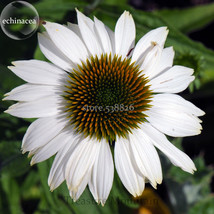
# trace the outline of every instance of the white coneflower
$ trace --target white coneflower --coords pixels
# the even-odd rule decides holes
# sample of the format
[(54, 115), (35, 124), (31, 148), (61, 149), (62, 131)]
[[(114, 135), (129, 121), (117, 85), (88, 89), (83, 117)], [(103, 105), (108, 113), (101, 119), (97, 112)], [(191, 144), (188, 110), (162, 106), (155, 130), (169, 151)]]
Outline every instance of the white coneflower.
[(146, 180), (154, 187), (162, 182), (162, 172), (159, 157), (155, 147), (162, 151), (171, 161), (175, 165), (190, 173), (196, 170), (192, 160), (168, 141), (165, 135), (176, 137), (190, 136), (199, 134), (202, 128), (198, 116), (204, 115), (204, 112), (175, 93), (185, 90), (194, 79), (192, 69), (182, 66), (173, 66), (174, 51), (172, 47), (164, 48), (164, 44), (168, 33), (167, 27), (161, 27), (151, 31), (142, 37), (135, 47), (135, 25), (132, 17), (126, 10), (116, 23), (115, 32), (111, 30), (95, 17), (93, 21), (77, 10), (78, 25), (68, 23), (68, 27), (45, 21), (46, 32), (39, 34), (39, 44), (44, 56), (54, 64), (37, 60), (16, 61), (8, 68), (28, 83), (14, 89), (6, 95), (5, 100), (14, 100), (19, 102), (10, 107), (6, 112), (14, 116), (25, 118), (39, 118), (30, 125), (23, 139), (22, 148), (23, 152), (29, 152), (32, 156), (31, 165), (45, 160), (56, 154), (48, 179), (51, 190), (55, 190), (65, 179), (72, 199), (77, 200), (88, 184), (94, 199), (103, 205), (107, 199), (111, 189), (113, 180), (114, 168), (110, 146), (115, 145), (114, 154), (116, 169), (122, 182), (128, 191), (134, 196), (142, 195)]

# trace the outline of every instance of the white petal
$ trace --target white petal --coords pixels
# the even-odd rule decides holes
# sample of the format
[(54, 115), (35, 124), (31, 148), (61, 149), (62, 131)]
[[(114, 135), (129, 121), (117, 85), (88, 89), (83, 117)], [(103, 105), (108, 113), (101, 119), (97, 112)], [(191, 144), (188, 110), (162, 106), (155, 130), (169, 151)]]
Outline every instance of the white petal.
[(77, 135), (76, 137), (71, 139), (69, 143), (65, 144), (65, 146), (60, 149), (58, 153), (57, 153), (51, 168), (48, 179), (48, 185), (49, 185), (51, 190), (53, 190), (59, 186), (65, 179), (65, 169), (68, 161), (74, 149), (79, 142), (79, 138)]
[(94, 18), (95, 26), (95, 30), (99, 36), (99, 38), (101, 42), (104, 52), (105, 53), (109, 54), (112, 53), (112, 46), (110, 38), (105, 26), (102, 22), (95, 17)]
[(105, 27), (107, 31), (111, 42), (112, 48), (112, 56), (116, 55), (115, 54), (115, 33), (107, 26), (105, 26)]
[(64, 74), (65, 72), (61, 69), (51, 63), (49, 63), (44, 61), (32, 59), (30, 60), (21, 60), (12, 62), (12, 64), (19, 67), (20, 65), (20, 67), (24, 66), (29, 67), (33, 67), (45, 70), (46, 71), (47, 71), (58, 74)]
[(40, 33), (38, 33), (38, 40), (41, 51), (42, 51), (46, 58), (56, 65), (67, 71), (71, 71), (73, 69), (72, 65), (72, 61), (63, 54), (59, 48), (57, 48), (53, 41), (52, 41), (49, 36), (46, 32), (42, 34)]
[(81, 182), (81, 183), (77, 188), (75, 191), (71, 190), (70, 189), (69, 193), (71, 197), (74, 201), (75, 202), (77, 201), (85, 189), (87, 185), (89, 180), (90, 180), (91, 174), (91, 170), (86, 173), (88, 174), (86, 174)]
[(112, 156), (111, 151), (109, 145), (106, 141), (107, 140), (102, 140), (99, 154), (96, 159), (92, 170), (92, 176), (89, 185), (90, 190), (95, 200), (99, 205), (100, 202), (103, 206), (104, 205), (107, 199), (111, 189), (113, 181), (114, 172), (114, 168)]
[(75, 24), (68, 22), (67, 25), (67, 27), (79, 36), (79, 38), (83, 39), (82, 38), (82, 36), (78, 25), (76, 24)]
[(78, 25), (83, 39), (85, 43), (88, 48), (88, 49), (93, 56), (98, 55), (96, 56), (100, 56), (102, 52), (103, 52), (99, 41), (94, 30), (94, 23), (91, 19), (87, 17), (79, 11), (77, 10), (76, 9), (77, 13)]
[(36, 60), (23, 60), (19, 61), (12, 62), (12, 64), (16, 66), (8, 66), (8, 68), (12, 71), (18, 76), (27, 82), (35, 84), (57, 85), (61, 85), (64, 80), (66, 76), (66, 73), (62, 70), (50, 63), (42, 61)]
[(39, 99), (43, 97), (51, 96), (57, 94), (59, 95), (62, 94), (61, 90), (60, 90), (61, 88), (56, 86), (50, 85), (40, 85), (32, 84), (26, 83), (28, 84), (24, 84), (13, 89), (13, 90), (6, 94), (7, 96), (2, 100), (6, 100), (23, 101), (31, 101)]
[(173, 67), (166, 71), (162, 73), (150, 81), (149, 83), (152, 86), (149, 88), (155, 92), (174, 93), (178, 93), (186, 89), (190, 83), (194, 80), (194, 76), (192, 76), (193, 72), (194, 72), (193, 69), (182, 66), (173, 66)]
[(155, 189), (156, 187), (156, 183), (160, 184), (162, 181), (162, 171), (159, 157), (156, 150), (152, 144), (150, 138), (149, 140), (148, 136), (143, 133), (140, 129), (135, 129), (137, 130), (133, 130), (132, 134), (129, 135), (130, 140), (129, 147), (130, 145), (131, 156), (138, 170), (138, 172), (145, 176), (145, 177), (149, 179), (149, 180)]
[(81, 183), (83, 179), (86, 175), (92, 168), (95, 160), (100, 148), (100, 142), (99, 142), (95, 139), (94, 139), (87, 137), (88, 138), (84, 138), (81, 142), (80, 141), (73, 152), (70, 157), (66, 166), (65, 172), (65, 176), (68, 188), (74, 192), (78, 191), (78, 187)]
[(146, 56), (140, 68), (141, 71), (142, 69), (142, 73), (146, 75), (145, 76), (149, 78), (150, 80), (152, 76), (153, 76), (156, 71), (156, 69), (157, 65), (160, 60), (161, 55), (162, 51), (162, 49), (159, 45), (155, 43), (153, 47)]
[(196, 170), (195, 166), (192, 160), (183, 152), (177, 148), (172, 144), (168, 141), (164, 134), (163, 134), (154, 128), (149, 124), (147, 123), (143, 123), (145, 124), (141, 124), (141, 128), (143, 132), (147, 134), (150, 138), (153, 144), (159, 149), (170, 159), (173, 164), (181, 168), (185, 171), (190, 172), (188, 173), (193, 173), (193, 170)]
[(43, 146), (50, 141), (61, 132), (62, 129), (66, 126), (68, 122), (66, 116), (64, 115), (65, 116), (60, 116), (48, 117), (40, 118), (33, 122), (28, 128), (24, 136), (22, 143), (22, 148), (24, 152), (33, 150)]
[(38, 149), (33, 157), (31, 161), (31, 165), (36, 163), (41, 162), (49, 158), (55, 154), (63, 147), (68, 143), (71, 143), (73, 138), (74, 139), (75, 139), (77, 135), (73, 131), (71, 126), (68, 126), (68, 127), (61, 131), (58, 135), (54, 137), (48, 142), (43, 146)]
[(139, 196), (141, 195), (143, 191), (145, 186), (145, 182), (144, 177), (139, 175), (136, 171), (132, 163), (128, 140), (123, 138), (118, 138), (115, 143), (114, 157), (115, 161), (115, 166), (118, 174), (122, 182), (125, 187), (134, 197)]
[(46, 24), (44, 26), (46, 29), (50, 37), (57, 47), (57, 48), (61, 50), (61, 52), (69, 58), (72, 62), (77, 64), (81, 64), (81, 61), (86, 61), (88, 55), (87, 50), (85, 46), (79, 37), (72, 31), (66, 27), (56, 23), (46, 22)]
[[(50, 186), (50, 190), (52, 191), (57, 188), (57, 187), (61, 185), (61, 184), (65, 179), (63, 169), (66, 164), (66, 160), (67, 161), (65, 157), (68, 153), (67, 150), (69, 148), (69, 144), (66, 144), (56, 155), (53, 163), (51, 167), (51, 168), (48, 179), (48, 185)], [(67, 155), (67, 160), (69, 157)]]
[(46, 117), (53, 116), (61, 112), (61, 110), (59, 109), (61, 101), (62, 98), (54, 95), (55, 96), (45, 97), (38, 100), (26, 102), (20, 102), (9, 107), (5, 112), (17, 117), (26, 118), (31, 118)]
[(165, 41), (168, 33), (168, 31), (166, 27), (161, 27), (150, 31), (141, 38), (136, 45), (133, 52), (132, 58), (132, 62), (135, 62), (136, 60), (136, 64), (139, 64), (139, 61), (141, 61), (141, 59), (145, 57), (145, 55), (149, 49), (153, 46), (153, 43), (157, 43), (159, 46), (163, 48), (164, 46)]
[(173, 61), (175, 53), (173, 49), (173, 47), (167, 47), (169, 48), (164, 48), (162, 52), (161, 57), (158, 64), (157, 65), (155, 70), (154, 70), (155, 72), (150, 77), (150, 78), (154, 78), (154, 76), (156, 76), (160, 74), (162, 72), (163, 72), (172, 67), (173, 63)]
[[(148, 114), (147, 120), (156, 128), (162, 132), (170, 136), (177, 137), (182, 137), (195, 135), (200, 134), (202, 128), (200, 124), (201, 121), (195, 116), (192, 114), (201, 114), (203, 113), (198, 109), (186, 101), (184, 101), (178, 97), (170, 95), (167, 98), (167, 95), (163, 96), (159, 95), (154, 95), (153, 101), (151, 103), (152, 107), (147, 111), (147, 116)], [(180, 104), (179, 104), (175, 102), (180, 102)], [(164, 101), (169, 101), (165, 103)], [(162, 98), (163, 100), (160, 99)]]
[(120, 17), (117, 22), (116, 24), (115, 31), (115, 51), (118, 56), (122, 56), (122, 58), (125, 58), (129, 52), (132, 47), (134, 42), (135, 42), (135, 36), (136, 32), (134, 20), (133, 19), (129, 12), (125, 11)]
[(158, 106), (158, 108), (166, 109), (166, 108), (171, 110), (183, 112), (193, 115), (198, 116), (202, 116), (206, 113), (200, 109), (190, 102), (186, 100), (180, 96), (176, 94), (157, 94), (153, 96), (152, 103), (153, 106)]

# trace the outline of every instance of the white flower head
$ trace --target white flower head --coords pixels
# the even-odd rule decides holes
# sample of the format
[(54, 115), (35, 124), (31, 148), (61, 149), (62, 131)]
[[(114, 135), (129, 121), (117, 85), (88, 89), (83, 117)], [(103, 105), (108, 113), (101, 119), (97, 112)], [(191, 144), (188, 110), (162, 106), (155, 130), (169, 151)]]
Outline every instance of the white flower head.
[(65, 180), (71, 196), (75, 201), (79, 198), (87, 184), (96, 202), (104, 205), (112, 187), (114, 172), (114, 165), (110, 147), (114, 145), (114, 159), (117, 172), (126, 189), (134, 196), (142, 195), (145, 185), (145, 181), (149, 181), (154, 188), (162, 182), (162, 171), (159, 157), (155, 147), (162, 151), (171, 161), (175, 165), (190, 173), (197, 169), (189, 157), (169, 142), (165, 135), (176, 137), (190, 136), (200, 134), (202, 128), (198, 116), (202, 116), (204, 112), (180, 96), (175, 94), (185, 90), (194, 79), (193, 70), (183, 66), (173, 66), (174, 51), (172, 47), (164, 48), (164, 44), (168, 33), (167, 27), (161, 27), (149, 32), (141, 38), (135, 46), (135, 23), (129, 12), (125, 11), (118, 20), (114, 32), (95, 17), (93, 21), (77, 10), (78, 25), (70, 23), (66, 26), (49, 22), (43, 23), (47, 31), (38, 35), (40, 49), (51, 63), (37, 60), (26, 60), (12, 62), (13, 66), (9, 66), (10, 70), (27, 82), (6, 94), (5, 100), (14, 100), (19, 102), (10, 107), (6, 112), (16, 117), (29, 118), (38, 118), (29, 127), (23, 139), (22, 150), (32, 156), (31, 164), (38, 163), (56, 155), (49, 174), (48, 183), (52, 191), (56, 188)]

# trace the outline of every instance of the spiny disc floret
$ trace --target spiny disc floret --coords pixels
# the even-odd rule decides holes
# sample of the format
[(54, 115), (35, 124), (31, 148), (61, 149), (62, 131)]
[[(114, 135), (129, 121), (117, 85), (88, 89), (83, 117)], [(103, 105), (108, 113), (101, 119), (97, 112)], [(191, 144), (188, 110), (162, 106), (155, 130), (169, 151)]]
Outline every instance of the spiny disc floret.
[(73, 73), (69, 73), (69, 78), (65, 97), (67, 101), (66, 111), (69, 112), (70, 121), (75, 127), (77, 132), (83, 133), (87, 136), (94, 136), (98, 139), (105, 138), (111, 141), (115, 140), (117, 135), (118, 136), (126, 137), (128, 132), (131, 132), (132, 128), (137, 128), (139, 123), (144, 122), (146, 116), (145, 112), (150, 106), (151, 97), (152, 93), (149, 89), (148, 80), (134, 63), (131, 64), (130, 59), (118, 57), (117, 55), (113, 56), (105, 54), (98, 58), (97, 56), (93, 57), (93, 56), (84, 63), (78, 65), (78, 69), (74, 69)]

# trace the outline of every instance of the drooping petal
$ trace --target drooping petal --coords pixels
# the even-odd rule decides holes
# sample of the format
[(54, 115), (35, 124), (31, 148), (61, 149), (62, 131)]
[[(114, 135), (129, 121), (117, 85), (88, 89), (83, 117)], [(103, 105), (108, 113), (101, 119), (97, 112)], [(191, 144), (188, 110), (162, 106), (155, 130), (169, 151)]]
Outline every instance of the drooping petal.
[(122, 58), (125, 58), (129, 52), (133, 45), (135, 41), (136, 32), (134, 20), (133, 19), (129, 12), (125, 11), (120, 17), (117, 22), (116, 24), (115, 31), (115, 51), (118, 56), (122, 56)]
[(153, 186), (155, 189), (156, 187), (156, 183), (160, 184), (162, 181), (162, 171), (159, 157), (156, 150), (152, 144), (151, 141), (148, 136), (143, 133), (140, 129), (135, 129), (137, 130), (133, 130), (132, 134), (129, 135), (130, 140), (129, 147), (130, 145), (131, 156), (139, 173), (140, 173), (148, 179)]
[(192, 160), (183, 152), (177, 148), (171, 143), (167, 140), (166, 136), (160, 132), (156, 129), (152, 127), (149, 123), (142, 123), (140, 127), (142, 131), (143, 132), (147, 134), (151, 140), (153, 144), (167, 156), (171, 161), (174, 165), (179, 167), (185, 171), (190, 172), (188, 173), (193, 173), (194, 170), (196, 170), (195, 166)]
[(167, 28), (165, 27), (161, 27), (150, 31), (141, 38), (136, 45), (133, 52), (132, 58), (132, 62), (136, 62), (136, 64), (140, 64), (139, 63), (145, 56), (147, 52), (148, 54), (148, 50), (150, 50), (154, 43), (157, 43), (162, 49), (164, 46), (164, 45), (168, 32)]
[(78, 25), (83, 39), (90, 53), (94, 56), (96, 55), (99, 56), (101, 55), (103, 51), (100, 43), (96, 34), (94, 30), (94, 23), (91, 19), (87, 17), (82, 13), (80, 11), (76, 10), (77, 12)]
[(151, 85), (150, 89), (157, 93), (162, 93), (160, 92), (169, 93), (178, 93), (186, 89), (190, 83), (194, 80), (194, 76), (192, 76), (193, 72), (194, 72), (193, 69), (182, 66), (173, 66), (173, 67), (157, 76), (150, 81), (149, 84), (151, 84)]
[(125, 187), (134, 197), (139, 196), (141, 195), (144, 189), (145, 185), (145, 181), (144, 177), (138, 174), (135, 169), (131, 160), (131, 156), (130, 152), (129, 143), (127, 139), (122, 138), (118, 138), (115, 143), (114, 156), (115, 162), (115, 166), (118, 174), (122, 182)]
[(73, 138), (74, 140), (77, 136), (72, 129), (72, 128), (73, 127), (69, 126), (64, 129), (60, 131), (58, 135), (52, 138), (52, 140), (51, 140), (37, 150), (31, 161), (31, 165), (37, 163), (41, 162), (49, 158), (58, 152), (61, 148), (65, 146), (65, 144), (70, 143), (71, 143)]
[(81, 64), (81, 61), (86, 61), (88, 54), (87, 50), (81, 39), (72, 31), (66, 27), (56, 23), (46, 22), (44, 25), (51, 39), (57, 47), (57, 48), (61, 50), (61, 52), (69, 58), (72, 62), (77, 64)]
[(156, 128), (162, 132), (170, 136), (177, 137), (193, 136), (194, 135), (200, 134), (202, 128), (200, 123), (201, 121), (194, 115), (203, 115), (203, 112), (192, 104), (184, 100), (177, 95), (174, 96), (170, 94), (165, 94), (163, 95), (154, 95), (153, 99), (151, 103), (152, 107), (147, 111), (147, 116), (148, 114), (147, 120)]
[(68, 57), (64, 55), (61, 51), (55, 44), (51, 39), (47, 32), (43, 32), (45, 33), (38, 33), (38, 38), (39, 46), (42, 52), (48, 60), (49, 60), (56, 65), (65, 70), (70, 72), (73, 69), (72, 64), (73, 63)]
[(107, 199), (111, 189), (113, 181), (114, 172), (114, 168), (112, 156), (111, 151), (109, 145), (106, 141), (107, 140), (101, 140), (100, 145), (101, 143), (99, 154), (96, 159), (92, 170), (92, 174), (91, 179), (89, 183), (89, 187), (92, 194), (94, 198), (99, 205), (100, 202), (103, 206), (104, 205)]
[(57, 153), (51, 168), (48, 179), (48, 184), (50, 187), (51, 191), (52, 191), (60, 185), (65, 179), (65, 169), (68, 161), (73, 151), (78, 143), (80, 138), (78, 136), (76, 137), (71, 139), (69, 143), (65, 144), (65, 146), (60, 149), (58, 153)]
[(61, 105), (61, 99), (63, 99), (59, 96), (53, 95), (55, 96), (45, 97), (34, 101), (24, 102), (19, 102), (9, 107), (5, 112), (17, 117), (26, 118), (30, 118), (47, 117), (56, 115), (62, 111), (60, 109)]
[(87, 137), (80, 141), (72, 153), (67, 163), (65, 171), (65, 176), (68, 188), (73, 192), (77, 192), (78, 190), (79, 184), (80, 186), (83, 179), (92, 168), (94, 164), (97, 155), (98, 155), (100, 147), (100, 143), (98, 140)]
[(23, 152), (30, 151), (36, 149), (37, 149), (42, 146), (43, 146), (50, 141), (57, 135), (61, 132), (62, 129), (66, 126), (68, 122), (65, 116), (59, 117), (61, 116), (54, 116), (52, 117), (48, 117), (40, 118), (33, 122), (28, 128), (25, 134), (22, 142), (22, 146)]
[(15, 88), (11, 91), (6, 94), (5, 93), (6, 97), (2, 100), (6, 100), (23, 101), (31, 101), (39, 99), (45, 97), (54, 95), (58, 95), (62, 94), (61, 90), (59, 89), (62, 87), (59, 87), (51, 85), (40, 85), (27, 83), (25, 84), (24, 84)]
[(65, 78), (65, 72), (59, 68), (50, 63), (38, 60), (19, 60), (21, 61), (16, 61), (11, 63), (15, 66), (8, 66), (9, 69), (18, 76), (27, 82), (35, 84), (55, 85), (61, 85)]
[(76, 202), (79, 198), (85, 189), (87, 185), (89, 180), (90, 180), (91, 175), (92, 171), (91, 173), (92, 170), (91, 170), (89, 171), (88, 171), (86, 175), (83, 178), (83, 179), (78, 187), (74, 190), (71, 189), (69, 192), (70, 195), (74, 202)]

